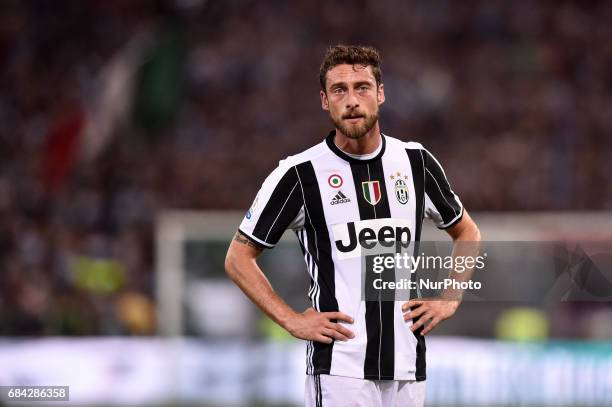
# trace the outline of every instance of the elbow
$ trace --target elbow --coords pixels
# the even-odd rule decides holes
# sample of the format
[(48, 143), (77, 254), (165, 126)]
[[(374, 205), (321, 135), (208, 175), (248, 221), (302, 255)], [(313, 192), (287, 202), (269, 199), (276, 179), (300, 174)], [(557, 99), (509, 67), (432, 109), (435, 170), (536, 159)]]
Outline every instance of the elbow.
[(474, 223), (473, 237), (473, 241), (480, 241), (482, 240), (480, 231), (477, 225), (475, 224)]
[(226, 273), (229, 278), (233, 281), (234, 281), (236, 276), (235, 257), (230, 248), (227, 253), (225, 258), (224, 267)]
[(476, 242), (480, 242), (481, 240), (481, 234), (479, 228), (473, 221), (469, 223), (471, 224), (466, 225), (467, 227), (462, 231), (461, 235), (462, 235), (459, 240), (462, 240)]
[(481, 234), (479, 229), (477, 225), (474, 221), (469, 214), (465, 213), (464, 218), (459, 226), (463, 226), (459, 231), (459, 240), (462, 240), (478, 242), (481, 241)]

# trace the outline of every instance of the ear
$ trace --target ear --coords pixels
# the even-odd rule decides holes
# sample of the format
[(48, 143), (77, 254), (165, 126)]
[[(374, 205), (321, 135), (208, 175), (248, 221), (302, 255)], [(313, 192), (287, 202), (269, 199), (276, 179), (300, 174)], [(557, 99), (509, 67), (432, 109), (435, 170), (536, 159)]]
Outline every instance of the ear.
[(383, 104), (385, 102), (384, 85), (381, 83), (378, 87), (377, 96), (378, 104), (379, 106)]
[(329, 111), (329, 104), (328, 99), (326, 93), (322, 90), (320, 90), (321, 105), (323, 110)]

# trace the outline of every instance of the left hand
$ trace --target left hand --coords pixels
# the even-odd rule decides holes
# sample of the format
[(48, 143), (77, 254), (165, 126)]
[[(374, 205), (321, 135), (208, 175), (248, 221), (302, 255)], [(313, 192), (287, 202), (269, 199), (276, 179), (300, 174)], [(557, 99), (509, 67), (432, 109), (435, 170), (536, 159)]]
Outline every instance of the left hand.
[(407, 302), (401, 307), (404, 314), (404, 322), (414, 318), (421, 317), (409, 328), (414, 332), (429, 321), (429, 324), (422, 330), (421, 335), (425, 335), (435, 328), (440, 322), (452, 316), (456, 311), (459, 305), (459, 301), (455, 300), (416, 299)]

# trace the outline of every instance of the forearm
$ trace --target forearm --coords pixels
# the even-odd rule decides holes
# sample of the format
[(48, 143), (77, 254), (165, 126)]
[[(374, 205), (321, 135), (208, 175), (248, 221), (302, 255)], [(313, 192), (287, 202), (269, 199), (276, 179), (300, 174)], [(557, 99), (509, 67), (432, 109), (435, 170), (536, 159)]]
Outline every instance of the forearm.
[(354, 337), (353, 333), (339, 322), (353, 324), (353, 318), (339, 311), (325, 312), (320, 312), (311, 307), (299, 315), (275, 293), (269, 281), (256, 263), (256, 257), (261, 253), (262, 249), (240, 232), (237, 232), (229, 248), (225, 262), (225, 270), (229, 277), (264, 313), (298, 339), (311, 340), (329, 344), (334, 340), (340, 340), (344, 341)]
[(297, 313), (287, 304), (282, 299), (273, 289), (269, 281), (253, 259), (246, 258), (238, 259), (228, 255), (225, 265), (226, 271), (229, 277), (251, 300), (260, 310), (285, 329), (287, 328), (287, 321)]
[[(450, 271), (449, 278), (460, 283), (470, 281), (473, 277), (475, 261), (480, 251), (480, 242), (481, 238), (479, 229), (466, 212), (465, 219), (451, 234), (453, 241), (452, 255), (454, 268)], [(464, 289), (448, 288), (442, 293), (442, 297), (461, 301), (463, 295)]]

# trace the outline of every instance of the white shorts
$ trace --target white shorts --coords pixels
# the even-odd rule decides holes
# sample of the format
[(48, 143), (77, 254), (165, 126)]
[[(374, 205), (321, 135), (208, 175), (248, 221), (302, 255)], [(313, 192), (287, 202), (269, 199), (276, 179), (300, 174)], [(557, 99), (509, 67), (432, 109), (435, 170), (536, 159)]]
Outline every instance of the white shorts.
[(369, 380), (339, 376), (323, 375), (307, 375), (305, 389), (305, 407), (423, 407), (425, 396), (425, 381), (391, 380)]

